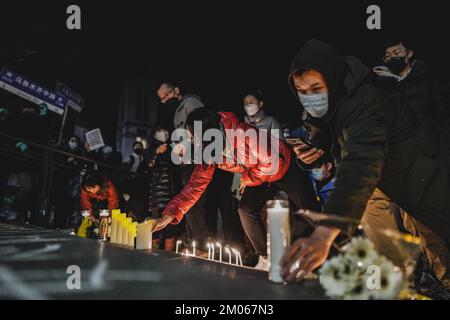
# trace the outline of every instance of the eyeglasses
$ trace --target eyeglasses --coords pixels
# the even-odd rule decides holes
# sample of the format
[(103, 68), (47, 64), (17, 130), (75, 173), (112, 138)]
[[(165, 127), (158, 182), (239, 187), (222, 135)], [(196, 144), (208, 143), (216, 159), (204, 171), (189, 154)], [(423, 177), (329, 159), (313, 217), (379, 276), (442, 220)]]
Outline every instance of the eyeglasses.
[(175, 88), (173, 88), (171, 89), (163, 95), (160, 98), (161, 103), (165, 103), (167, 99), (168, 96), (173, 92), (174, 92)]

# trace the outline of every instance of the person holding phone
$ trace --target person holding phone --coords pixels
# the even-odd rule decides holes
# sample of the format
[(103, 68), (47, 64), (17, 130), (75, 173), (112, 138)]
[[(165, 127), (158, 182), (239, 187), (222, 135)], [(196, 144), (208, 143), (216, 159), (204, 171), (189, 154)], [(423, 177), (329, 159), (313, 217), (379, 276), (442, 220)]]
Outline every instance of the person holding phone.
[[(324, 122), (332, 138), (332, 153), (339, 149), (340, 159), (339, 168), (336, 173), (336, 185), (324, 208), (324, 213), (338, 215), (357, 220), (361, 220), (367, 208), (380, 203), (373, 196), (378, 191), (387, 195), (404, 209), (416, 228), (414, 234), (423, 239), (423, 251), (433, 261), (432, 266), (444, 286), (450, 289), (450, 261), (449, 257), (450, 229), (450, 160), (450, 139), (446, 132), (430, 119), (419, 119), (409, 107), (393, 97), (386, 94), (373, 84), (370, 70), (354, 57), (341, 57), (333, 47), (326, 43), (313, 39), (305, 44), (294, 59), (289, 76), (289, 82), (303, 109), (313, 117)], [(282, 275), (287, 282), (296, 281), (298, 273), (307, 273), (320, 267), (326, 260), (333, 242), (343, 232), (338, 228), (319, 226), (311, 236), (299, 239), (288, 249), (282, 261)], [(320, 150), (311, 149), (297, 156), (307, 161), (320, 157)], [(377, 220), (372, 219), (371, 226), (378, 222), (378, 228), (383, 228), (386, 216), (380, 215)]]

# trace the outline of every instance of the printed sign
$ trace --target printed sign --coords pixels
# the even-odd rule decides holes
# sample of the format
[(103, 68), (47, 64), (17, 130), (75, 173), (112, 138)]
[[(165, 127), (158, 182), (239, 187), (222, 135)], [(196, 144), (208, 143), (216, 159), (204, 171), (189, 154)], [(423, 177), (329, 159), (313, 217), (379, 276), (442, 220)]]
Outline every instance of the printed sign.
[(91, 151), (104, 147), (105, 145), (100, 129), (99, 130), (98, 128), (93, 130), (86, 133), (85, 135), (87, 144), (88, 144), (88, 151)]

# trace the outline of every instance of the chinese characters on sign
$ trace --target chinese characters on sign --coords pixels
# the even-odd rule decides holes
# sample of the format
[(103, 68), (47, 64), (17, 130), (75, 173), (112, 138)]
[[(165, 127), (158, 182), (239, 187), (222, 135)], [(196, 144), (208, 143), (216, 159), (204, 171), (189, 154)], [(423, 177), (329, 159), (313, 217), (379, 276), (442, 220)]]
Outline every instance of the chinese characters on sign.
[(63, 116), (67, 102), (67, 98), (50, 90), (15, 73), (5, 68), (0, 71), (0, 87), (29, 101), (39, 105), (45, 104), (49, 110)]
[(56, 87), (56, 92), (61, 95), (67, 98), (69, 100), (68, 101), (67, 105), (76, 111), (76, 112), (81, 113), (85, 103), (85, 101), (80, 95), (64, 84), (60, 82), (57, 82)]

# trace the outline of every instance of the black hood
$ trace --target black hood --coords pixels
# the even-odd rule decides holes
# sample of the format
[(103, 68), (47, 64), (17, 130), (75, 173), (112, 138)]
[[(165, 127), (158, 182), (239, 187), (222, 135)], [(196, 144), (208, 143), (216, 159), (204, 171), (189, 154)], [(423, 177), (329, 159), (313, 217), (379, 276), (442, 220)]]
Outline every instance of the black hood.
[(370, 74), (369, 70), (357, 59), (353, 57), (340, 57), (337, 51), (330, 45), (320, 40), (310, 39), (299, 51), (292, 62), (289, 74), (289, 85), (296, 98), (299, 99), (292, 77), (296, 73), (300, 71), (312, 69), (321, 73), (324, 77), (328, 87), (329, 93), (329, 100), (330, 110), (328, 116), (340, 101), (345, 97), (355, 91)]
[(321, 73), (326, 80), (329, 91), (330, 99), (330, 103), (335, 102), (340, 94), (340, 88), (342, 88), (345, 75), (345, 66), (338, 53), (333, 47), (326, 43), (315, 39), (311, 39), (303, 45), (295, 57), (291, 65), (289, 75), (289, 83), (296, 97), (298, 98), (297, 92), (293, 83), (292, 77), (296, 72), (313, 69)]

